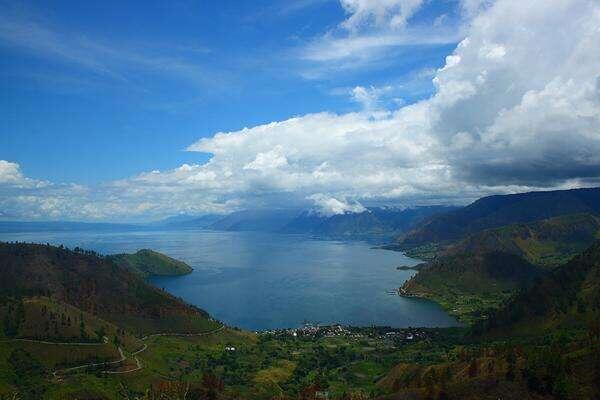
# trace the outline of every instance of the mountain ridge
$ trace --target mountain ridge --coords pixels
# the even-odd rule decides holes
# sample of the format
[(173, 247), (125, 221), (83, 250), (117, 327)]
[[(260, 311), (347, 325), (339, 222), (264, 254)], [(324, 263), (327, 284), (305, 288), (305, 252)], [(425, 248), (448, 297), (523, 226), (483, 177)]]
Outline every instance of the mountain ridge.
[(430, 243), (440, 243), (456, 241), (471, 233), (516, 223), (524, 223), (568, 214), (585, 213), (596, 214), (600, 213), (600, 187), (591, 188), (550, 191), (531, 192), (505, 195), (497, 195), (485, 197), (457, 210), (430, 218), (414, 229), (396, 239), (401, 248), (412, 248)]

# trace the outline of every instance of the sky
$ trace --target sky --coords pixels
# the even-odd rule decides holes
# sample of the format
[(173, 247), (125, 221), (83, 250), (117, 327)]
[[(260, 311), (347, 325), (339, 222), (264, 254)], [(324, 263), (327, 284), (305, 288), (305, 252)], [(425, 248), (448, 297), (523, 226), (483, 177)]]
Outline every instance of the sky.
[(594, 0), (341, 0), (81, 2), (59, 0), (48, 2), (0, 0), (0, 220), (149, 221), (180, 214), (198, 215), (252, 208), (308, 207), (325, 214), (360, 211), (371, 205), (464, 204), (487, 194), (597, 186), (600, 179), (600, 3)]

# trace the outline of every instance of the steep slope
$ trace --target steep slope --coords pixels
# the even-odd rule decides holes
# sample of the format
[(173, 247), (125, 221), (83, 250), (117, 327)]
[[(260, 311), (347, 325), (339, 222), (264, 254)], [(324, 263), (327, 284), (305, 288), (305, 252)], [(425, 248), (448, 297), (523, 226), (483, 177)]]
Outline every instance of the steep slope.
[(146, 249), (142, 249), (133, 254), (119, 254), (107, 256), (107, 259), (140, 275), (146, 277), (153, 275), (169, 276), (178, 275), (184, 275), (192, 272), (193, 270), (190, 266), (183, 262), (167, 256), (161, 253)]
[(531, 263), (539, 266), (552, 267), (562, 264), (589, 247), (596, 240), (600, 238), (600, 217), (589, 214), (573, 214), (546, 219), (530, 223), (514, 224), (499, 228), (486, 230), (470, 235), (463, 240), (446, 248), (443, 254), (450, 255), (491, 252), (504, 252), (513, 254), (524, 258)]
[(142, 343), (128, 332), (116, 325), (68, 304), (62, 303), (47, 297), (31, 297), (27, 298), (4, 298), (0, 306), (0, 319), (2, 323), (2, 329), (0, 335), (9, 338), (24, 338), (55, 342), (80, 342), (103, 343), (106, 337), (111, 344), (118, 343), (125, 349), (132, 350), (141, 348)]
[(482, 198), (461, 209), (430, 218), (418, 227), (397, 240), (401, 246), (405, 248), (420, 246), (430, 243), (454, 241), (472, 233), (486, 229), (517, 223), (529, 222), (567, 214), (586, 213), (596, 214), (600, 213), (600, 188), (589, 188), (558, 191), (519, 193), (521, 194), (491, 196)]
[(591, 323), (597, 325), (595, 329), (599, 329), (600, 303), (600, 242), (598, 242), (569, 262), (537, 280), (534, 285), (512, 298), (505, 306), (491, 314), (489, 319), (480, 323), (477, 327), (479, 331), (505, 332), (510, 331), (513, 335), (515, 331), (528, 332), (560, 326), (585, 326)]
[(164, 292), (147, 284), (141, 277), (131, 272), (126, 268), (90, 252), (74, 251), (46, 245), (0, 243), (0, 296), (7, 298), (20, 298), (36, 296), (47, 296), (57, 302), (67, 304), (136, 333), (164, 331), (185, 331), (204, 330), (214, 325), (207, 313), (187, 304)]

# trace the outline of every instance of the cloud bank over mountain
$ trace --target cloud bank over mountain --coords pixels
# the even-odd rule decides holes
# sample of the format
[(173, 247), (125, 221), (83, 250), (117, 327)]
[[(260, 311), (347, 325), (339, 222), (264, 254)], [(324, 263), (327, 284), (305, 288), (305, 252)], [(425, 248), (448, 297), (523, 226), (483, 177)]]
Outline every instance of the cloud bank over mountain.
[[(212, 153), (212, 157), (206, 164), (186, 165), (167, 171), (154, 171), (93, 187), (58, 184), (26, 178), (17, 164), (0, 160), (0, 208), (5, 216), (19, 218), (61, 218), (84, 219), (149, 218), (178, 213), (222, 212), (249, 207), (311, 204), (329, 213), (361, 210), (363, 204), (380, 203), (425, 204), (435, 202), (462, 202), (481, 195), (542, 188), (566, 188), (598, 185), (600, 176), (600, 5), (594, 0), (516, 2), (512, 0), (492, 2), (463, 2), (464, 17), (468, 19), (463, 39), (434, 76), (435, 94), (426, 100), (387, 110), (367, 106), (362, 112), (342, 114), (320, 112), (231, 132), (221, 132), (188, 145), (187, 151)], [(421, 1), (341, 1), (349, 17), (341, 23), (350, 36), (367, 23), (374, 29), (410, 29), (410, 16), (418, 11)]]

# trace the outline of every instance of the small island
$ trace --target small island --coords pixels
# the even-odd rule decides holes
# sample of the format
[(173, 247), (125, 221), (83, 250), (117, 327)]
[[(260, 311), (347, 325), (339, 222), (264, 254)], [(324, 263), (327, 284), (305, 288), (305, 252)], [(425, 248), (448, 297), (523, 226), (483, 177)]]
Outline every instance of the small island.
[(410, 266), (406, 265), (401, 265), (396, 267), (396, 270), (403, 270), (401, 271), (410, 270), (418, 270), (422, 268), (427, 263), (421, 263), (414, 265)]
[(125, 268), (145, 278), (152, 276), (176, 276), (185, 275), (190, 273), (194, 270), (187, 264), (163, 254), (149, 249), (142, 249), (132, 254), (127, 253), (111, 255), (106, 258)]

